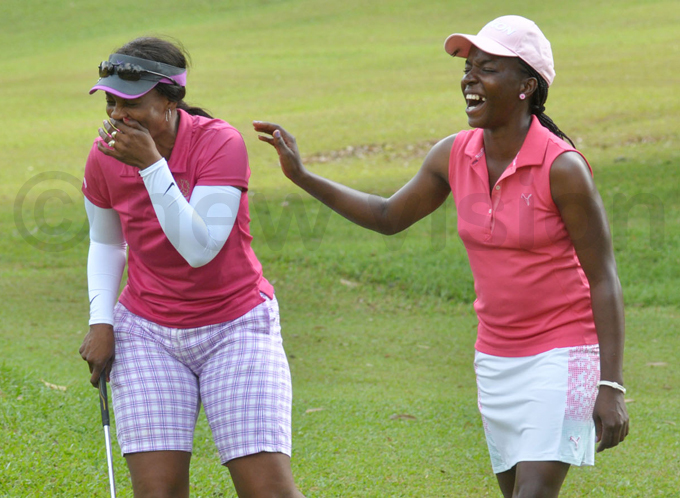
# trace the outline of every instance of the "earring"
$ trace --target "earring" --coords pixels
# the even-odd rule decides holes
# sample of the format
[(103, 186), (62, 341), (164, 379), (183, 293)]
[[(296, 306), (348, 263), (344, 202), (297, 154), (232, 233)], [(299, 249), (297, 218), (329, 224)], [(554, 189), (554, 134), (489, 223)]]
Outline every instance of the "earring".
[(523, 93), (522, 92), (519, 96), (520, 100), (524, 100), (526, 99), (526, 95)]
[(165, 117), (167, 123), (170, 119), (172, 117), (172, 113), (171, 109), (167, 109)]

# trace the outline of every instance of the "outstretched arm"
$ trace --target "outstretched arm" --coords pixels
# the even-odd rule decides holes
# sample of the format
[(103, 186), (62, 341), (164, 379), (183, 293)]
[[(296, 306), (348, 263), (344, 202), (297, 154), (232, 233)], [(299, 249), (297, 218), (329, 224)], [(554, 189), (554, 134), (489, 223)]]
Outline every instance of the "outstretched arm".
[(274, 147), (278, 154), (283, 173), (292, 181), (311, 195), (350, 221), (366, 228), (388, 235), (398, 233), (434, 211), (445, 201), (450, 192), (448, 181), (448, 166), (450, 150), (455, 136), (448, 137), (434, 146), (427, 156), (420, 170), (406, 185), (388, 199), (358, 191), (311, 173), (303, 166), (296, 142), (294, 137), (279, 125), (265, 122), (254, 121), (254, 129), (261, 134), (258, 138)]
[[(610, 232), (602, 200), (596, 188), (588, 167), (582, 157), (577, 152), (567, 152), (556, 159), (551, 169), (550, 178), (552, 196), (562, 216), (582, 267), (589, 281), (593, 314), (600, 347), (601, 379), (623, 385), (624, 319), (622, 290), (617, 272)], [(600, 386), (593, 414), (599, 443), (597, 452), (616, 446), (627, 436), (629, 427), (628, 416), (623, 393), (611, 387)]]

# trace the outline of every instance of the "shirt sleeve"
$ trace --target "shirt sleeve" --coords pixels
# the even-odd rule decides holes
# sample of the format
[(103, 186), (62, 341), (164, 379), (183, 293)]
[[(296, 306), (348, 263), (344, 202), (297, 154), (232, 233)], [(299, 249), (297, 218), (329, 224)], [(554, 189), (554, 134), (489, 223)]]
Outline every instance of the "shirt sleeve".
[(100, 153), (97, 147), (97, 139), (94, 143), (91, 149), (86, 162), (85, 171), (83, 180), (82, 191), (85, 197), (93, 204), (98, 207), (108, 209), (112, 208), (106, 187), (105, 178), (102, 171), (100, 162), (98, 157)]
[(223, 122), (223, 127), (212, 130), (204, 135), (203, 152), (200, 159), (197, 174), (197, 185), (210, 186), (232, 186), (247, 191), (250, 173), (247, 150), (241, 134), (234, 128)]

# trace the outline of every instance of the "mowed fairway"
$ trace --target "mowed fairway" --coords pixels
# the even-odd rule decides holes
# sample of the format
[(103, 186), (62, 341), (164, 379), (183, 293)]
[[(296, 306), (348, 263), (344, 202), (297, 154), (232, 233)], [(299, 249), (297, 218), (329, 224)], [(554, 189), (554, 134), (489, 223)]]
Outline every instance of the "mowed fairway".
[[(632, 433), (622, 446), (598, 456), (596, 467), (571, 470), (563, 497), (680, 497), (680, 100), (680, 5), (676, 0), (458, 1), (199, 0), (98, 3), (86, 1), (4, 0), (0, 6), (0, 85), (3, 107), (0, 145), (0, 497), (108, 497), (106, 463), (97, 394), (77, 350), (87, 329), (88, 310), (86, 277), (87, 229), (79, 186), (86, 155), (105, 114), (102, 94), (88, 95), (100, 61), (129, 39), (148, 33), (181, 39), (193, 58), (186, 98), (241, 129), (249, 149), (252, 171), (250, 195), (254, 248), (277, 292), (294, 386), (293, 465), (297, 483), (307, 497), (499, 497), (477, 410), (472, 360), (476, 321), (472, 307), (474, 296), (466, 255), (456, 234), (456, 215), (450, 201), (433, 216), (390, 240), (349, 224), (291, 185), (280, 173), (274, 150), (258, 141), (250, 124), (253, 119), (278, 121), (294, 133), (311, 169), (369, 192), (390, 195), (415, 173), (432, 143), (467, 126), (459, 83), (464, 63), (446, 56), (442, 41), (453, 31), (474, 33), (493, 17), (511, 13), (533, 18), (552, 42), (558, 74), (546, 106), (547, 112), (589, 158), (608, 211), (627, 308), (626, 386)], [(220, 467), (205, 418), (200, 415), (192, 463), (192, 497), (235, 497), (226, 469)], [(125, 461), (114, 448), (118, 497), (132, 497)]]

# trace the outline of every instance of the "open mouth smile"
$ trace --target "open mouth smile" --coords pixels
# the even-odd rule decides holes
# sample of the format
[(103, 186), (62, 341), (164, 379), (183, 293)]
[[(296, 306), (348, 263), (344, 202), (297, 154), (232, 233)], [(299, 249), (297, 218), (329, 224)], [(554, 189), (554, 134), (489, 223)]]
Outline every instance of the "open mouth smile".
[(467, 104), (467, 108), (466, 111), (471, 112), (469, 111), (477, 110), (483, 106), (486, 101), (486, 98), (478, 94), (469, 93), (465, 95), (466, 100)]

